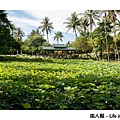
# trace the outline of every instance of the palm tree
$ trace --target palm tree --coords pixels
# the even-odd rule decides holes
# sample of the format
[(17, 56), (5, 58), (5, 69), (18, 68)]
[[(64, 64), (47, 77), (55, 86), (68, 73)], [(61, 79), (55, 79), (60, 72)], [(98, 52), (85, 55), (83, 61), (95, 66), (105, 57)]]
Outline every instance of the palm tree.
[(53, 36), (54, 40), (56, 40), (59, 45), (59, 40), (62, 41), (62, 39), (64, 36), (63, 37), (62, 32), (58, 31), (57, 33), (56, 31), (54, 38)]
[(42, 33), (40, 32), (39, 31), (38, 27), (35, 31), (34, 28), (27, 37), (29, 38), (36, 35), (40, 36), (44, 36), (40, 34)]
[(10, 25), (10, 22), (7, 17), (7, 13), (5, 13), (5, 10), (0, 10), (0, 26), (5, 25), (8, 27), (10, 27), (11, 23)]
[(81, 28), (82, 26), (83, 30), (82, 32), (84, 33), (84, 36), (87, 36), (88, 26), (89, 26), (88, 19), (82, 18), (80, 19), (81, 23)]
[[(108, 10), (108, 19), (112, 24), (113, 22), (113, 30), (115, 38), (116, 36), (116, 31), (115, 26), (116, 28), (116, 22), (120, 20), (117, 19), (117, 15), (120, 15), (120, 10)], [(118, 56), (118, 60), (120, 60), (120, 58), (118, 50), (117, 42), (115, 41), (114, 40), (115, 44), (116, 50)]]
[(47, 38), (48, 44), (49, 42), (48, 33), (52, 33), (51, 32), (53, 28), (52, 24), (54, 23), (48, 21), (51, 20), (47, 17), (45, 17), (41, 23), (40, 27), (39, 25), (40, 30), (41, 28), (43, 33), (46, 32)]
[(23, 36), (24, 38), (25, 34), (21, 29), (20, 27), (16, 29), (16, 33), (15, 38), (16, 36), (16, 41), (21, 42), (22, 42), (22, 38)]
[(99, 13), (101, 11), (97, 10), (89, 10), (85, 11), (85, 13), (81, 13), (78, 15), (85, 15), (83, 17), (86, 21), (88, 18), (89, 22), (88, 22), (90, 26), (90, 34), (92, 42), (92, 46), (94, 47), (94, 41), (93, 43), (92, 33), (93, 25), (95, 25), (95, 20), (101, 21), (99, 20), (100, 16)]
[(102, 12), (104, 13), (103, 19), (105, 26), (104, 25), (105, 31), (105, 35), (106, 43), (107, 55), (107, 61), (109, 62), (110, 61), (109, 54), (109, 47), (108, 40), (107, 35), (108, 37), (107, 28), (107, 24), (106, 26), (107, 20), (107, 12), (109, 11), (106, 10)]
[(78, 17), (78, 13), (77, 15), (75, 11), (74, 13), (71, 14), (71, 17), (68, 17), (67, 20), (69, 22), (65, 22), (62, 24), (67, 24), (66, 28), (68, 28), (67, 32), (72, 29), (73, 29), (73, 31), (75, 34), (75, 40), (78, 36), (77, 35), (77, 29), (79, 32), (80, 28), (80, 21)]

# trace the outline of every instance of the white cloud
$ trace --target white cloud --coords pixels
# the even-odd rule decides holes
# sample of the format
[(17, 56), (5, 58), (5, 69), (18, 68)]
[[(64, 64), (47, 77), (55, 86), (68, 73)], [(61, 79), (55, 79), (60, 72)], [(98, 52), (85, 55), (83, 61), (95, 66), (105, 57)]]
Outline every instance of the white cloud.
[(13, 16), (15, 17), (11, 16), (8, 16), (8, 19), (11, 20), (13, 21), (11, 22), (18, 24), (18, 22), (20, 27), (22, 25), (20, 24), (25, 24), (31, 26), (36, 26), (37, 27), (39, 23), (38, 21), (32, 20), (25, 18), (24, 19), (22, 18), (23, 19)]
[[(38, 11), (40, 10), (36, 11), (38, 10), (31, 10), (29, 11), (23, 11), (26, 13), (30, 15), (32, 15), (37, 18), (39, 22), (38, 24), (39, 26), (41, 21), (46, 15), (49, 19), (50, 17), (50, 21), (53, 22), (54, 31), (59, 31), (66, 32), (67, 30), (65, 27), (65, 25), (63, 25), (63, 22), (65, 22), (68, 16), (69, 17), (74, 11), (75, 10), (48, 10), (50, 11), (46, 10), (42, 11), (43, 10)], [(84, 12), (82, 11), (76, 11), (78, 13)], [(72, 33), (72, 30), (69, 32)]]
[[(33, 10), (29, 10), (24, 11), (24, 12), (37, 18), (37, 20), (28, 19), (26, 18), (22, 18), (22, 19), (15, 16), (9, 16), (8, 14), (8, 18), (14, 22), (14, 23), (18, 23), (18, 22), (22, 24), (24, 24), (22, 23), (26, 24), (30, 26), (34, 26), (37, 27), (41, 24), (40, 23), (45, 16), (49, 17), (51, 22), (53, 22), (54, 31), (59, 31), (66, 32), (67, 30), (65, 27), (65, 25), (63, 25), (63, 22), (65, 22), (67, 17), (69, 17), (71, 14), (72, 12), (73, 14), (74, 10), (72, 11), (56, 10), (58, 11), (53, 10), (47, 11), (49, 10), (43, 10), (45, 11), (39, 10), (41, 11)], [(84, 12), (82, 11), (76, 11), (80, 13), (80, 12)], [(69, 32), (72, 33), (72, 30)]]
[[(15, 16), (14, 11), (11, 11), (12, 14), (11, 17), (9, 13), (8, 15), (8, 19), (12, 21), (16, 26), (21, 28), (25, 33), (27, 36), (30, 32), (30, 31), (36, 27), (37, 28), (40, 24), (40, 23), (45, 16), (48, 16), (46, 17), (50, 18), (50, 22), (53, 22), (53, 25), (54, 29), (52, 34), (50, 36), (49, 34), (50, 42), (51, 43), (53, 43), (53, 36), (55, 31), (60, 31), (66, 33), (67, 29), (65, 27), (66, 25), (62, 23), (66, 21), (67, 17), (68, 17), (76, 10), (23, 10), (25, 11), (21, 11), (24, 12), (29, 15), (34, 16), (32, 17), (36, 18), (36, 20), (25, 18), (20, 18), (20, 15), (19, 17)], [(69, 34), (73, 34), (73, 31), (71, 30), (67, 33)], [(84, 12), (82, 11), (75, 11), (78, 13)], [(66, 41), (67, 41), (69, 40), (65, 40), (65, 38), (63, 39)], [(66, 37), (67, 36), (63, 36), (65, 37)], [(46, 39), (46, 36), (45, 37)]]

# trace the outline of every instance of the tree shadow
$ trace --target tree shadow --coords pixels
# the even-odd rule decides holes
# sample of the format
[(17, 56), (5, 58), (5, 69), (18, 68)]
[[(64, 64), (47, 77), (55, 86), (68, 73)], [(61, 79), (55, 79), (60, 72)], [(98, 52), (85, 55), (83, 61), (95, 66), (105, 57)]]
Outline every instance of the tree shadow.
[(21, 62), (53, 62), (52, 59), (48, 59), (36, 58), (23, 57), (11, 56), (0, 56), (0, 61), (3, 62), (14, 62), (12, 61)]

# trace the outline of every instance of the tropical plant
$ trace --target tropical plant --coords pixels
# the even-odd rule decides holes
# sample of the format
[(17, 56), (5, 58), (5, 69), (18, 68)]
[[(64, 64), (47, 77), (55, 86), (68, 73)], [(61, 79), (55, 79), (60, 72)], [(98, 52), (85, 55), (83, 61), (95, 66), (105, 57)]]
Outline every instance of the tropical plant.
[(19, 28), (16, 28), (16, 32), (15, 37), (16, 41), (21, 42), (22, 42), (22, 37), (26, 36), (25, 35), (25, 33), (21, 30), (20, 26)]
[(84, 52), (89, 51), (92, 49), (91, 46), (88, 41), (90, 40), (86, 37), (84, 36), (80, 36), (71, 44), (77, 49), (75, 50), (80, 50)]
[(33, 53), (40, 53), (41, 47), (42, 46), (45, 41), (46, 43), (46, 41), (39, 31), (39, 29), (35, 30), (33, 29), (29, 35), (28, 34), (28, 39), (24, 40), (22, 47), (23, 51), (26, 53), (32, 53), (33, 56)]
[(64, 36), (63, 37), (62, 32), (58, 31), (57, 33), (56, 31), (54, 38), (53, 36), (54, 40), (56, 40), (59, 45), (59, 40), (62, 41), (62, 39)]
[(103, 10), (102, 12), (101, 10), (101, 14), (103, 14), (104, 27), (105, 31), (105, 36), (106, 42), (107, 56), (107, 60), (109, 63), (110, 59), (109, 50), (108, 37), (107, 38), (108, 34), (107, 30), (106, 26), (107, 28), (106, 24), (108, 21), (108, 17), (107, 19), (108, 15), (108, 10)]
[(73, 31), (75, 35), (75, 40), (78, 36), (77, 35), (77, 31), (80, 31), (81, 28), (80, 27), (81, 24), (79, 18), (78, 19), (78, 14), (75, 13), (77, 12), (75, 12), (71, 14), (71, 17), (68, 17), (66, 20), (69, 22), (65, 22), (62, 24), (67, 24), (66, 27), (67, 28), (68, 28), (67, 32), (72, 29), (73, 29)]
[(42, 45), (43, 43), (47, 41), (41, 36), (39, 35), (35, 35), (31, 37), (30, 38), (30, 44), (35, 47), (43, 46)]
[(66, 44), (66, 46), (72, 46), (72, 42), (70, 41), (69, 40)]
[(52, 32), (53, 26), (52, 25), (53, 23), (49, 21), (51, 20), (47, 17), (45, 17), (41, 23), (40, 27), (39, 25), (40, 30), (41, 28), (43, 33), (46, 32), (47, 38), (48, 44), (49, 42), (48, 34)]
[(80, 18), (81, 24), (81, 28), (83, 28), (81, 32), (80, 30), (81, 35), (87, 36), (88, 30), (89, 22), (88, 18)]
[[(113, 29), (114, 37), (116, 37), (116, 27), (115, 29), (116, 25), (116, 22), (120, 22), (119, 21), (117, 17), (117, 15), (120, 15), (120, 10), (108, 10), (108, 18), (111, 23), (113, 23)], [(120, 58), (118, 48), (117, 43), (118, 42), (114, 41), (115, 43), (116, 51), (118, 56), (118, 60), (120, 60)]]
[(36, 30), (32, 29), (32, 30), (28, 36), (27, 37), (29, 38), (35, 36), (35, 35), (44, 36), (40, 34), (42, 33), (38, 31), (40, 30), (37, 28)]
[[(102, 61), (102, 55), (103, 57), (102, 53), (104, 49), (104, 52), (106, 48), (105, 45), (106, 41), (105, 40), (105, 36), (106, 36), (105, 32), (104, 28), (105, 30), (104, 25), (105, 27), (104, 21), (98, 23), (98, 27), (96, 28), (95, 29), (92, 34), (93, 34), (93, 36), (95, 48), (95, 50), (97, 45), (99, 47), (98, 51), (100, 51), (100, 58)], [(106, 29), (107, 33), (111, 33), (110, 32), (112, 28), (111, 24), (112, 23), (108, 22), (106, 24)], [(110, 44), (111, 36), (109, 35), (106, 37), (109, 38), (109, 46)]]
[(82, 19), (83, 17), (83, 20), (86, 20), (83, 22), (87, 22), (88, 21), (87, 25), (88, 23), (90, 26), (90, 34), (92, 42), (92, 46), (94, 47), (94, 44), (92, 36), (93, 25), (95, 25), (95, 20), (96, 20), (100, 21), (99, 17), (100, 18), (99, 12), (101, 11), (97, 10), (88, 10), (83, 13), (78, 14), (80, 15), (83, 15)]

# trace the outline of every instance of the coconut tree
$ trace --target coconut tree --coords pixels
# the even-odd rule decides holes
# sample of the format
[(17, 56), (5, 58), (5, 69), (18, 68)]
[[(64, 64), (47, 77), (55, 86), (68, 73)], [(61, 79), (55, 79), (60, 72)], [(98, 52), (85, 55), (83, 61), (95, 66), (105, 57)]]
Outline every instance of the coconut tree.
[(71, 17), (68, 17), (66, 20), (68, 21), (63, 23), (63, 24), (67, 24), (66, 27), (67, 28), (68, 28), (67, 32), (72, 29), (73, 29), (73, 31), (75, 35), (75, 40), (78, 36), (77, 35), (77, 29), (79, 32), (80, 28), (80, 24), (81, 25), (80, 21), (78, 17), (78, 13), (77, 15), (75, 11), (74, 13), (71, 14)]
[(90, 28), (90, 36), (92, 41), (92, 45), (94, 48), (94, 44), (92, 36), (93, 25), (95, 25), (95, 20), (96, 20), (100, 21), (99, 17), (100, 18), (99, 12), (101, 11), (97, 10), (88, 10), (83, 13), (78, 14), (80, 15), (83, 15), (83, 17), (85, 20), (89, 20), (89, 23), (88, 21)]
[(25, 34), (21, 29), (20, 27), (16, 29), (16, 33), (15, 37), (17, 42), (22, 42), (22, 37), (26, 36), (25, 35)]
[(81, 28), (83, 28), (82, 33), (83, 31), (84, 36), (87, 36), (88, 26), (89, 26), (88, 19), (84, 18), (80, 18), (81, 24)]
[(38, 27), (35, 31), (34, 28), (27, 37), (29, 38), (36, 35), (40, 36), (44, 36), (40, 34), (42, 33), (40, 32), (39, 31)]
[(108, 22), (108, 11), (110, 10), (102, 10), (100, 13), (100, 15), (103, 15), (103, 18), (102, 19), (104, 23), (105, 37), (106, 42), (107, 56), (107, 60), (109, 63), (110, 59), (109, 54), (109, 50), (108, 37), (107, 27), (106, 23)]
[(56, 31), (54, 38), (53, 36), (54, 40), (56, 40), (59, 45), (59, 40), (62, 41), (62, 39), (64, 36), (63, 37), (62, 32), (58, 31), (57, 33)]
[[(120, 10), (108, 10), (108, 19), (112, 24), (113, 22), (113, 27), (114, 37), (116, 37), (116, 27), (115, 29), (116, 25), (116, 21), (117, 23), (119, 21), (117, 17), (117, 15), (120, 15)], [(115, 41), (114, 40), (115, 44), (116, 50), (118, 56), (118, 60), (120, 60), (120, 58), (118, 50), (117, 42)]]
[(41, 23), (40, 27), (39, 25), (40, 30), (41, 28), (43, 33), (46, 32), (47, 38), (48, 44), (49, 42), (48, 34), (51, 33), (51, 32), (53, 28), (52, 24), (54, 23), (50, 22), (50, 19), (47, 17), (45, 17)]

